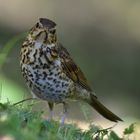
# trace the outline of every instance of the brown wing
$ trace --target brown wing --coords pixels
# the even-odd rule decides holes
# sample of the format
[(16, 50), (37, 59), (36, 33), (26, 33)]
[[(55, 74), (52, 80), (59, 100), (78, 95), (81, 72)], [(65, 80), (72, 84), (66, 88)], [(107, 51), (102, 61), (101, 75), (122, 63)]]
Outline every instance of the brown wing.
[(89, 91), (92, 91), (90, 87), (87, 82), (87, 80), (84, 75), (82, 71), (80, 69), (75, 63), (70, 56), (70, 55), (64, 47), (60, 44), (58, 44), (58, 48), (59, 56), (61, 60), (62, 65), (64, 73), (71, 79), (76, 83), (78, 84), (84, 88)]

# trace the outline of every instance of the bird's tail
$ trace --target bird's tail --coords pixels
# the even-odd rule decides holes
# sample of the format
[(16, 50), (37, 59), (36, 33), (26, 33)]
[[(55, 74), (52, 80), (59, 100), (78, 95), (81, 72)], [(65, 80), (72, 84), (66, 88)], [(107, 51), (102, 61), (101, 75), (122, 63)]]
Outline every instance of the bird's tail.
[(108, 109), (100, 102), (98, 101), (97, 97), (96, 97), (93, 95), (91, 95), (91, 99), (89, 103), (94, 109), (107, 119), (114, 122), (123, 121), (123, 120), (113, 113)]

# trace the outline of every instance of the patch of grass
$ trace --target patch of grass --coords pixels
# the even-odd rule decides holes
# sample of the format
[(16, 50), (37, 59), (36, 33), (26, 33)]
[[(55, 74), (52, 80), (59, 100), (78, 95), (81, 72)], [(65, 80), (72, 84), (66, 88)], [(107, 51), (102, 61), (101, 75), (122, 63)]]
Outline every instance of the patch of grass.
[(111, 129), (113, 128), (102, 129), (96, 126), (92, 125), (89, 128), (89, 130), (83, 130), (77, 127), (76, 125), (72, 124), (66, 124), (62, 127), (58, 121), (52, 121), (50, 122), (42, 118), (42, 111), (37, 111), (39, 112), (32, 111), (32, 105), (25, 105), (21, 104), (11, 105), (10, 103), (6, 103), (4, 104), (0, 103), (0, 138), (1, 138), (5, 136), (10, 136), (12, 140), (94, 140), (102, 140), (106, 138), (108, 140), (121, 140), (125, 139), (125, 135), (129, 136), (130, 135), (134, 132), (134, 124), (130, 125), (130, 127), (125, 129), (123, 138), (121, 138)]

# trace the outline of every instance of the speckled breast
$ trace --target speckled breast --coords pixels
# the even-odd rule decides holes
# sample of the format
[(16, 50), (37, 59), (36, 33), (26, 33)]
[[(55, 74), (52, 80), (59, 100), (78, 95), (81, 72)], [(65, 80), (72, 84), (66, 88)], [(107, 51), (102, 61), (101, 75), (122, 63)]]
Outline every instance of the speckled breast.
[(42, 54), (42, 50), (38, 48), (34, 48), (34, 50), (29, 52), (28, 55), (29, 63), (21, 63), (22, 71), (24, 77), (28, 86), (35, 95), (40, 98), (43, 99), (47, 100), (51, 102), (55, 102), (57, 103), (62, 102), (68, 97), (73, 96), (74, 90), (74, 85), (73, 81), (66, 76), (65, 73), (63, 73), (61, 65), (61, 60), (60, 62), (59, 57), (54, 59), (50, 58), (51, 54), (48, 50), (51, 50), (47, 48), (46, 48), (44, 52), (44, 49)]

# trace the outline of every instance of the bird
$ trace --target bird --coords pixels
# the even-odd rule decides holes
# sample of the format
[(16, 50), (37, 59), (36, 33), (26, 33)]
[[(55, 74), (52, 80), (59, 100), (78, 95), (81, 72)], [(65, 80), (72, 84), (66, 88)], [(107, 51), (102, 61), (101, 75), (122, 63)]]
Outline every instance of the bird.
[(68, 112), (69, 102), (67, 101), (72, 100), (83, 101), (87, 103), (92, 107), (99, 113), (104, 117), (109, 120), (114, 122), (123, 121), (121, 118), (116, 115), (101, 103), (97, 97), (95, 93), (90, 86), (84, 74), (78, 65), (76, 64), (67, 50), (59, 41), (57, 37), (56, 28), (56, 23), (50, 19), (44, 18), (39, 18), (38, 22), (30, 29), (28, 33), (26, 38), (21, 47), (20, 56), (20, 62), (21, 72), (30, 91), (34, 97), (47, 101), (48, 103), (50, 114), (50, 120), (53, 116), (53, 111), (54, 105), (61, 103), (63, 104), (63, 114), (61, 120), (61, 122), (63, 125)]

